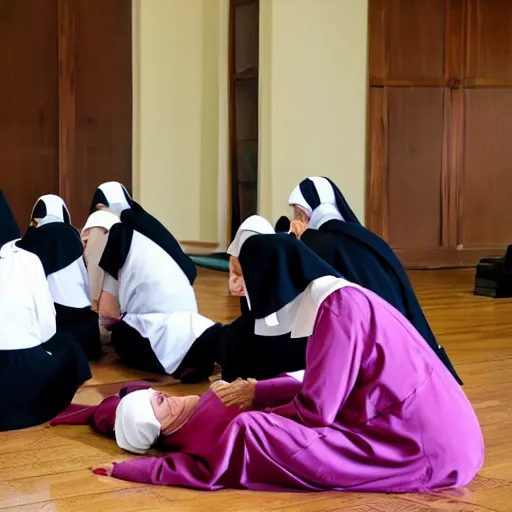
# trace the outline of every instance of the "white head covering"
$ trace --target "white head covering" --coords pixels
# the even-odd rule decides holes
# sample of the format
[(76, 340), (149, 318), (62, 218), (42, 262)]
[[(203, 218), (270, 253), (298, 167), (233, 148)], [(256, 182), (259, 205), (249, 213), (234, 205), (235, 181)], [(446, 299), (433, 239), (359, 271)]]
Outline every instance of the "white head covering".
[(127, 190), (121, 183), (114, 181), (109, 182), (105, 182), (97, 188), (102, 191), (108, 203), (104, 206), (108, 206), (111, 211), (118, 215), (120, 215), (123, 211), (132, 208), (127, 198), (131, 198)]
[[(68, 208), (62, 198), (54, 194), (42, 195), (35, 204), (31, 215), (31, 219), (36, 221), (39, 227), (54, 222), (63, 222), (69, 224), (71, 223), (71, 219)], [(39, 212), (43, 211), (45, 212), (45, 216), (39, 216)]]
[(241, 249), (245, 241), (252, 236), (258, 234), (275, 234), (275, 231), (271, 224), (264, 218), (258, 215), (254, 215), (247, 218), (239, 227), (233, 241), (228, 248), (227, 251), (231, 256), (239, 257)]
[(322, 177), (311, 177), (309, 178), (313, 183), (320, 199), (320, 205), (314, 209), (307, 201), (301, 191), (300, 184), (296, 186), (290, 195), (288, 202), (290, 206), (296, 205), (301, 207), (308, 215), (310, 219), (308, 228), (317, 229), (330, 220), (338, 220), (345, 221), (339, 210), (336, 203), (336, 199), (334, 191), (328, 180)]
[[(275, 231), (271, 224), (264, 218), (258, 215), (254, 215), (249, 217), (242, 223), (238, 229), (234, 239), (228, 248), (227, 251), (230, 255), (238, 258), (240, 254), (242, 247), (246, 240), (255, 235), (260, 234), (275, 234)], [(269, 320), (269, 325), (275, 325), (276, 319), (272, 316)], [(246, 291), (246, 298), (249, 310), (250, 308), (251, 310), (250, 299)]]
[[(108, 233), (112, 226), (121, 222), (118, 216), (107, 210), (98, 210), (90, 215), (82, 231), (82, 235), (87, 229), (92, 229), (84, 253), (87, 269), (89, 284), (89, 294), (91, 301), (93, 310), (98, 311), (99, 305), (99, 300), (103, 287), (105, 279), (105, 273), (99, 264), (108, 240)], [(100, 229), (93, 228), (104, 228), (106, 232)]]
[(132, 392), (123, 397), (116, 409), (116, 415), (114, 428), (116, 441), (119, 447), (127, 451), (138, 454), (145, 454), (157, 440), (161, 431), (161, 426), (154, 413), (150, 400), (151, 394), (155, 392), (151, 389), (145, 389)]
[(108, 232), (114, 224), (121, 222), (119, 217), (115, 214), (110, 211), (106, 210), (98, 210), (91, 214), (88, 218), (82, 230), (82, 234), (87, 230), (96, 227), (100, 227), (106, 229)]

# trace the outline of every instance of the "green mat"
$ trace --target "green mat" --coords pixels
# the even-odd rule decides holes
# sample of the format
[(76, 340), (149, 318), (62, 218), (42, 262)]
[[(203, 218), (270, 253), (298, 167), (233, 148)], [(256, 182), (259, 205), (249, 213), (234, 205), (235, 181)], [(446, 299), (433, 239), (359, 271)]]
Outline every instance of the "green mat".
[(210, 255), (190, 255), (191, 258), (196, 265), (206, 268), (223, 272), (229, 272), (229, 255), (226, 253), (215, 253)]

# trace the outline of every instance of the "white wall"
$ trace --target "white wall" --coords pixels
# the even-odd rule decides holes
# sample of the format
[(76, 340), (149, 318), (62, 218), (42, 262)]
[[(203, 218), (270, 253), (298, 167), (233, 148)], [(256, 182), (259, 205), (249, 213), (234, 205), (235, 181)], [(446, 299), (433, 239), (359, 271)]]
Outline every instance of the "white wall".
[(172, 230), (179, 240), (198, 240), (216, 242), (218, 238), (218, 206), (219, 160), (223, 151), (219, 144), (219, 120), (227, 109), (227, 91), (220, 92), (221, 74), (227, 74), (227, 50), (224, 54), (227, 31), (221, 35), (221, 30), (227, 30), (219, 21), (221, 14), (228, 18), (227, 0), (134, 0), (134, 172), (134, 191), (142, 204)]
[(288, 213), (287, 200), (292, 189), (299, 181), (308, 176), (323, 175), (330, 177), (340, 188), (358, 216), (364, 219), (367, 86), (367, 0), (260, 0), (261, 11), (260, 22), (260, 119), (262, 134), (260, 158), (260, 212), (274, 220), (282, 214)]
[[(134, 192), (143, 205), (172, 230), (178, 239), (218, 243), (225, 249), (228, 208), (228, 36), (229, 0), (134, 0), (133, 27), (134, 97), (133, 158)], [(289, 213), (287, 198), (292, 188), (303, 178), (312, 175), (327, 175), (337, 183), (360, 218), (364, 219), (367, 79), (367, 0), (260, 0), (260, 161), (259, 212), (273, 222), (280, 214)]]

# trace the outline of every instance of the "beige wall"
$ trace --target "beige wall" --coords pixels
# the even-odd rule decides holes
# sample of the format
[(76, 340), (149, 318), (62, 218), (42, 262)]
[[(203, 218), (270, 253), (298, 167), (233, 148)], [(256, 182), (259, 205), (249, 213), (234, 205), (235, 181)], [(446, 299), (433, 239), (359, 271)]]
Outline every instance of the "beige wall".
[[(141, 203), (165, 223), (179, 239), (218, 242), (225, 248), (227, 212), (228, 125), (228, 0), (134, 0), (134, 192)], [(260, 213), (273, 221), (280, 215), (288, 212), (287, 198), (295, 183), (310, 175), (328, 175), (339, 185), (357, 214), (363, 218), (365, 189), (365, 152), (367, 68), (367, 0), (260, 0)]]
[(226, 168), (227, 141), (224, 133), (228, 129), (221, 124), (227, 122), (227, 85), (219, 76), (227, 74), (227, 34), (228, 0), (134, 0), (134, 42), (134, 193), (143, 205), (169, 227), (179, 240), (218, 241), (218, 205), (219, 161)]
[(260, 212), (273, 219), (289, 212), (287, 200), (292, 188), (302, 179), (308, 176), (324, 175), (330, 177), (340, 188), (357, 215), (364, 219), (366, 132), (367, 81), (367, 0), (260, 0), (260, 110), (261, 136), (260, 165)]

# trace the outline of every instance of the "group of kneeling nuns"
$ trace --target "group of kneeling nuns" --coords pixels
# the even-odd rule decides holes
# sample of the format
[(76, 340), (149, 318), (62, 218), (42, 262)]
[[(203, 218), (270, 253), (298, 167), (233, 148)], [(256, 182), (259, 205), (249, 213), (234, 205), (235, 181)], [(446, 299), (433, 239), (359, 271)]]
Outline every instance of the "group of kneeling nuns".
[[(0, 386), (5, 390), (0, 430), (21, 429), (51, 420), (51, 424), (88, 424), (139, 457), (93, 469), (98, 474), (131, 481), (209, 490), (228, 488), (263, 490), (344, 490), (398, 492), (421, 492), (465, 486), (483, 465), (484, 449), (481, 428), (448, 356), (436, 340), (404, 270), (389, 245), (361, 224), (336, 186), (328, 178), (314, 177), (303, 180), (290, 194), (293, 219), (280, 218), (275, 227), (257, 215), (244, 220), (228, 250), (230, 257), (229, 292), (242, 298), (240, 316), (225, 326), (199, 314), (194, 290), (195, 266), (169, 231), (131, 198), (124, 186), (116, 182), (103, 183), (94, 194), (89, 218), (80, 234), (72, 225), (68, 209), (59, 196), (42, 196), (33, 208), (29, 230), (19, 239), (6, 203), (0, 204), (0, 316)], [(94, 407), (70, 404), (78, 388), (91, 377), (88, 361), (101, 358), (100, 323), (111, 332), (111, 344), (124, 364), (143, 371), (170, 375), (186, 383), (206, 380), (219, 365), (222, 375), (203, 396), (169, 397), (143, 382), (132, 383)], [(153, 447), (165, 452), (159, 456), (143, 456)]]

